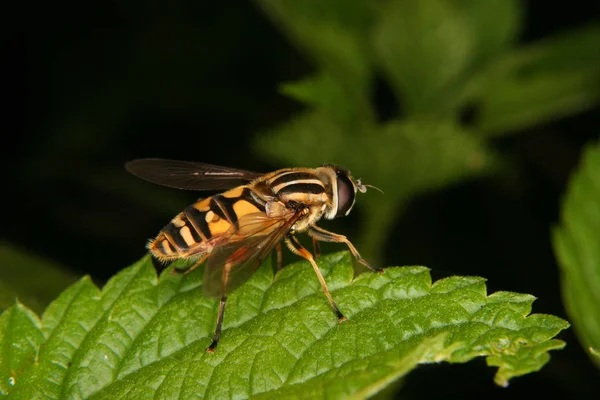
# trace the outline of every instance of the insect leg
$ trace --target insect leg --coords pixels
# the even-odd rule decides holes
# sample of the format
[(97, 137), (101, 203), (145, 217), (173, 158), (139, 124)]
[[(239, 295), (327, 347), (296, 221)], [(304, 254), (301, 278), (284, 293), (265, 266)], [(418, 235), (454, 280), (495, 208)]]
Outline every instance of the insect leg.
[(385, 270), (375, 268), (362, 258), (354, 246), (345, 236), (333, 233), (316, 226), (313, 226), (308, 229), (308, 234), (315, 240), (330, 242), (345, 243), (357, 261), (373, 271), (383, 272)]
[(201, 256), (196, 263), (195, 263), (190, 267), (184, 271), (184, 274), (188, 274), (189, 273), (199, 266), (201, 264), (208, 258), (209, 254), (209, 253), (206, 254)]
[(209, 353), (214, 353), (215, 349), (218, 344), (220, 337), (223, 319), (225, 307), (227, 299), (227, 295), (223, 294), (220, 301), (219, 307), (216, 327), (214, 335), (213, 340), (210, 345), (205, 351)]
[(341, 322), (347, 319), (343, 315), (339, 310), (331, 295), (329, 291), (326, 283), (311, 253), (303, 247), (295, 237), (291, 235), (288, 235), (285, 240), (288, 246), (292, 252), (301, 257), (302, 257), (310, 262), (319, 280), (325, 294), (338, 318), (338, 322)]
[(217, 346), (219, 342), (223, 320), (227, 297), (226, 288), (230, 270), (233, 265), (226, 264), (223, 270), (221, 283), (222, 287), (222, 293), (218, 311), (217, 321), (214, 335), (213, 340), (209, 346), (205, 351), (209, 353), (214, 353)]
[(320, 250), (320, 246), (318, 241), (317, 239), (313, 237), (312, 239), (313, 247), (315, 255), (315, 259), (319, 258), (321, 254)]

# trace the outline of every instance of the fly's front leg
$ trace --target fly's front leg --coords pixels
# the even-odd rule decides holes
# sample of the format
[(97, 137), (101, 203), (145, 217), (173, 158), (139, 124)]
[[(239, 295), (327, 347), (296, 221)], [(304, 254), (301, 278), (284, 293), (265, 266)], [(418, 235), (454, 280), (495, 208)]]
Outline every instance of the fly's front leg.
[(318, 278), (324, 292), (331, 306), (336, 314), (338, 318), (338, 323), (347, 320), (339, 310), (331, 295), (329, 291), (326, 283), (311, 253), (303, 247), (295, 237), (291, 235), (288, 235), (285, 240), (286, 244), (293, 253), (305, 259), (310, 262)]
[(385, 269), (377, 269), (372, 266), (365, 260), (361, 256), (354, 246), (345, 236), (333, 233), (316, 226), (312, 226), (307, 231), (310, 236), (315, 240), (328, 242), (345, 243), (357, 261), (365, 266), (371, 270), (383, 273)]

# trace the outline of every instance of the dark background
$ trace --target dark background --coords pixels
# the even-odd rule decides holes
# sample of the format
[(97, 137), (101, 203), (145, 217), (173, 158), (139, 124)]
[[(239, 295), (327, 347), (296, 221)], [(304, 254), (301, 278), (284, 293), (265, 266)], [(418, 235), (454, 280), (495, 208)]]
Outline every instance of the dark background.
[[(144, 254), (144, 243), (197, 195), (156, 187), (131, 177), (122, 169), (125, 161), (142, 157), (160, 157), (200, 161), (261, 171), (282, 167), (251, 152), (249, 144), (260, 131), (288, 118), (303, 107), (277, 93), (277, 84), (306, 76), (313, 68), (251, 3), (239, 2), (235, 7), (215, 2), (68, 2), (36, 4), (33, 10), (20, 10), (13, 21), (7, 13), (8, 38), (4, 60), (6, 127), (2, 135), (3, 217), (0, 238), (34, 253), (57, 261), (79, 274), (90, 274), (99, 284)], [(560, 300), (559, 273), (550, 242), (550, 228), (557, 222), (560, 199), (584, 143), (598, 137), (600, 127), (599, 108), (498, 140), (494, 145), (519, 167), (519, 179), (512, 183), (493, 177), (465, 183), (416, 198), (398, 222), (387, 243), (386, 264), (418, 264), (433, 267), (433, 275), (466, 274), (486, 276), (490, 292), (503, 289), (536, 295), (535, 311), (554, 314), (568, 319)], [(402, 393), (409, 398), (420, 398), (424, 387), (433, 399), (453, 394), (474, 398), (537, 395), (582, 396), (597, 386), (600, 376), (588, 360), (571, 329), (559, 336), (568, 342), (566, 351), (552, 352), (552, 360), (541, 372), (515, 379), (508, 390), (494, 387), (492, 380), (494, 371), (478, 359), (465, 365), (438, 365), (422, 367), (410, 375)], [(600, 17), (599, 1), (528, 1), (523, 42), (528, 42)], [(338, 222), (336, 230), (352, 236), (354, 218)], [(385, 110), (386, 95), (377, 94), (379, 102)]]

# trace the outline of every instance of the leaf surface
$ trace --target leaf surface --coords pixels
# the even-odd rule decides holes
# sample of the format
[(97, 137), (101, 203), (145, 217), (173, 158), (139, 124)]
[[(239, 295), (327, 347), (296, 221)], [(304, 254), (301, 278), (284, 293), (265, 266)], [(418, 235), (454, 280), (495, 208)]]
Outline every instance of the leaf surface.
[[(548, 351), (563, 347), (565, 343), (552, 338), (568, 326), (567, 322), (551, 315), (530, 314), (533, 296), (504, 292), (487, 295), (484, 279), (475, 277), (452, 277), (432, 283), (428, 269), (423, 267), (392, 267), (382, 274), (367, 273), (354, 278), (351, 255), (344, 252), (320, 258), (319, 263), (333, 296), (349, 321), (338, 323), (310, 266), (305, 261), (290, 265), (274, 276), (269, 261), (247, 282), (231, 295), (226, 309), (222, 339), (214, 355), (204, 352), (210, 342), (216, 318), (217, 301), (201, 296), (202, 268), (187, 275), (173, 275), (167, 269), (158, 280), (149, 258), (145, 258), (118, 274), (100, 292), (87, 277), (73, 285), (48, 307), (41, 321), (18, 303), (1, 316), (0, 351), (1, 390), (16, 398), (89, 398), (93, 399), (156, 398), (303, 397), (307, 394), (366, 397), (374, 394), (421, 363), (442, 362), (465, 362), (477, 356), (486, 357), (490, 365), (498, 366), (495, 382), (504, 386), (513, 377), (536, 371), (549, 360)], [(11, 349), (28, 338), (31, 346), (18, 355)]]
[(562, 282), (563, 296), (569, 314), (573, 320), (575, 329), (592, 360), (600, 367), (600, 247), (597, 242), (600, 235), (600, 144), (595, 144), (587, 147), (583, 155), (581, 165), (572, 177), (562, 209), (561, 225), (553, 231), (554, 246), (562, 271)]
[(569, 31), (560, 33), (509, 52), (489, 68), (474, 76), (470, 86), (478, 87), (481, 113), (478, 119), (478, 127), (485, 135), (499, 135), (521, 131), (525, 128), (588, 110), (597, 105), (600, 98), (600, 52), (597, 47), (600, 40), (600, 24), (595, 23)]

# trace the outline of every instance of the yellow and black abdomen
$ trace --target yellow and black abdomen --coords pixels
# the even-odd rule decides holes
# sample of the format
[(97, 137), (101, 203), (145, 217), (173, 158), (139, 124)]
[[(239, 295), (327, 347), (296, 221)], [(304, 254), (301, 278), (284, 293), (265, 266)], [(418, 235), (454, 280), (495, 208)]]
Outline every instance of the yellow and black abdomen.
[(265, 212), (264, 202), (255, 196), (251, 195), (250, 189), (245, 185), (199, 201), (189, 206), (169, 222), (160, 232), (157, 237), (149, 242), (148, 248), (152, 255), (162, 261), (170, 261), (183, 258), (197, 258), (211, 251), (218, 240), (233, 227), (237, 229), (239, 219), (248, 213)]

